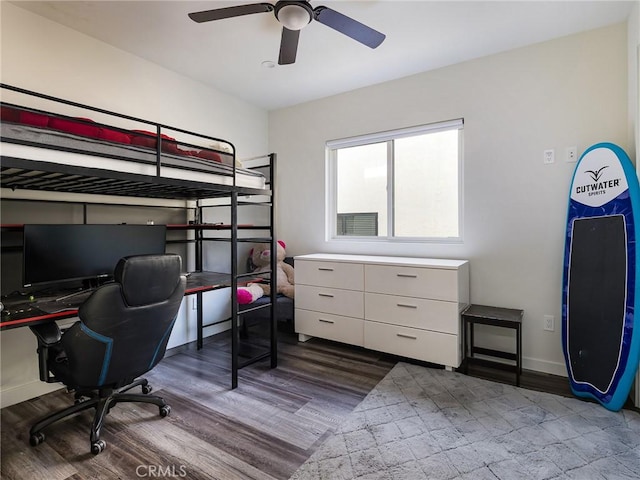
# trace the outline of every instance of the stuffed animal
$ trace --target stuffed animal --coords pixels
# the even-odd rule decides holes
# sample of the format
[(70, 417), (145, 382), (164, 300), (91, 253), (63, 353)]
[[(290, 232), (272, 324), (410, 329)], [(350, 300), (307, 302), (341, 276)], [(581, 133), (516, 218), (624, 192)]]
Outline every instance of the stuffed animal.
[(237, 300), (239, 304), (249, 304), (255, 301), (264, 295), (264, 290), (257, 284), (253, 283), (249, 283), (243, 287), (239, 287), (237, 291)]
[[(294, 298), (294, 268), (290, 265), (284, 262), (286, 254), (285, 250), (286, 246), (283, 241), (277, 241), (277, 260), (276, 281), (277, 293), (280, 293), (290, 298)], [(250, 254), (252, 263), (256, 267), (253, 272), (256, 273), (265, 272), (270, 270), (271, 252), (269, 244), (260, 244), (253, 248)], [(262, 288), (265, 295), (270, 295), (270, 285), (266, 284), (259, 284)]]

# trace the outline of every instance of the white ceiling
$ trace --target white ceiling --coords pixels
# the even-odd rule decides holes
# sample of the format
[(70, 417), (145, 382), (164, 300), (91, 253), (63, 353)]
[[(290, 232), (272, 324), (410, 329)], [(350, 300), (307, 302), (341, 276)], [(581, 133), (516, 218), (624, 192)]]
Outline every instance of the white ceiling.
[[(271, 12), (197, 24), (186, 16), (191, 12), (256, 2), (252, 1), (157, 1), (17, 1), (17, 5), (114, 46), (269, 110), (288, 106), (550, 39), (627, 20), (635, 1), (395, 1), (389, 0), (365, 1), (313, 0), (311, 6), (325, 5), (385, 33), (387, 37), (381, 46), (373, 50), (317, 22), (312, 22), (301, 31), (296, 64), (277, 66), (281, 27)], [(276, 62), (275, 68), (262, 68), (262, 61)]]

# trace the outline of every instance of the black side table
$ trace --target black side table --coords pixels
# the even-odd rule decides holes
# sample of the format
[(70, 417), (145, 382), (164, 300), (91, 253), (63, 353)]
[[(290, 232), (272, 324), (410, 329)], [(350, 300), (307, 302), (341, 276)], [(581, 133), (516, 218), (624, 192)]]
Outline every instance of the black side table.
[[(516, 375), (516, 385), (520, 386), (520, 376), (522, 372), (522, 327), (523, 310), (479, 305), (471, 305), (461, 313), (462, 321), (463, 367), (464, 373), (468, 374), (468, 366), (470, 362), (488, 365), (498, 368), (514, 371)], [(478, 347), (474, 346), (474, 324), (481, 324), (499, 327), (514, 329), (516, 334), (516, 354), (492, 349)], [(476, 358), (475, 354), (512, 360), (516, 360), (514, 365), (484, 359)]]

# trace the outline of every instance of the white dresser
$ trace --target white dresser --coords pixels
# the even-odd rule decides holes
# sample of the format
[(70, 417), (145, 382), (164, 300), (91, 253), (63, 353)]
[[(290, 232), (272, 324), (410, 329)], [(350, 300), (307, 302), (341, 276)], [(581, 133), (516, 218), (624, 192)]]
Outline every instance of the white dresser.
[(295, 326), (301, 342), (314, 336), (447, 366), (451, 368), (459, 367), (461, 360), (461, 341), (460, 312), (469, 302), (469, 262), (464, 260), (333, 254), (312, 254), (295, 257)]

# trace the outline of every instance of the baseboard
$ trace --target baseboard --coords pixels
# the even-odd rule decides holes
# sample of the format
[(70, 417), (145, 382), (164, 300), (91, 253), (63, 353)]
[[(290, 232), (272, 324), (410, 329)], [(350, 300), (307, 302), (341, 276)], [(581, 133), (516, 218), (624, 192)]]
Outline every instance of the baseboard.
[(527, 357), (523, 357), (522, 363), (523, 365), (523, 369), (565, 377), (567, 377), (566, 364), (563, 362), (554, 362), (532, 358)]
[[(553, 362), (527, 357), (522, 357), (522, 368), (525, 370), (529, 370), (535, 372), (549, 374), (559, 376), (568, 377), (565, 363)], [(499, 358), (484, 356), (486, 355), (476, 354), (475, 358), (490, 360), (497, 363), (503, 363), (509, 365), (514, 365), (515, 361), (504, 360)]]
[(3, 388), (0, 392), (0, 408), (6, 407), (55, 391), (64, 387), (61, 383), (48, 384), (38, 380), (36, 380), (16, 386), (17, 387)]

